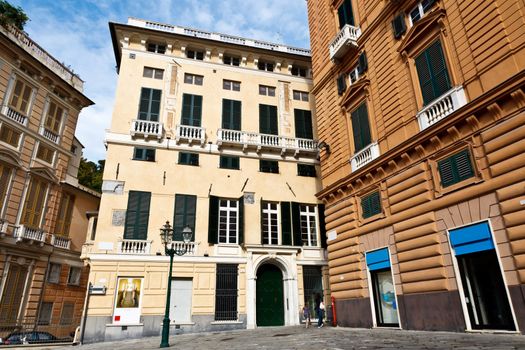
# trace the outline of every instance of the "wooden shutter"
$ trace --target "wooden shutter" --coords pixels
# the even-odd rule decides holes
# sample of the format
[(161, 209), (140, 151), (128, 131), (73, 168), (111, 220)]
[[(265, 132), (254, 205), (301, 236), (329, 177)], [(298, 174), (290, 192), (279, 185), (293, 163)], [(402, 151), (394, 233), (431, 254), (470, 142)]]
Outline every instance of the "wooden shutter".
[(295, 129), (295, 133), (297, 138), (313, 139), (312, 119), (311, 115), (311, 111), (298, 109), (294, 109)]
[(372, 193), (361, 198), (362, 216), (365, 219), (381, 213), (381, 200), (379, 191), (377, 191)]
[(222, 128), (226, 129), (235, 130), (241, 130), (241, 101), (231, 100), (227, 99), (223, 99), (222, 124)]
[(346, 89), (346, 78), (344, 74), (341, 74), (337, 79), (337, 83), (338, 95), (342, 95)]
[(244, 196), (241, 196), (238, 200), (238, 216), (239, 220), (238, 231), (238, 244), (240, 245), (244, 243)]
[(128, 204), (126, 214), (124, 237), (126, 239), (130, 239), (143, 240), (147, 239), (151, 194), (150, 192), (129, 191)]
[(19, 265), (13, 262), (9, 266), (8, 272), (3, 294), (0, 303), (0, 324), (15, 324), (18, 318), (18, 314), (22, 303), (22, 298), (24, 294), (28, 270), (26, 266)]
[(208, 243), (213, 244), (218, 243), (218, 232), (219, 210), (219, 198), (215, 196), (210, 196), (209, 203), (209, 212), (208, 235)]
[(184, 227), (189, 226), (192, 230), (193, 234), (192, 237), (192, 241), (194, 241), (195, 237), (196, 204), (196, 196), (192, 195), (188, 195), (176, 194), (175, 199), (175, 209), (173, 223), (173, 241), (183, 241), (182, 231)]
[(9, 167), (4, 164), (0, 163), (0, 212), (1, 210), (1, 205), (3, 205), (6, 197), (11, 171)]
[(59, 209), (55, 231), (55, 234), (59, 235), (68, 236), (70, 227), (73, 207), (74, 201), (74, 196), (68, 193), (64, 192), (62, 195), (61, 203)]
[(26, 197), (23, 214), (22, 215), (22, 224), (26, 225), (32, 228), (40, 228), (41, 215), (44, 210), (44, 205), (45, 197), (47, 189), (47, 184), (42, 180), (36, 178), (32, 178)]
[(438, 162), (438, 170), (439, 170), (442, 187), (447, 187), (457, 183), (474, 176), (474, 171), (472, 163), (468, 149), (466, 149)]
[(292, 237), (291, 214), (291, 202), (281, 202), (280, 205), (281, 220), (281, 224), (282, 244), (285, 245), (292, 245)]
[(347, 24), (354, 26), (353, 11), (352, 12), (351, 0), (344, 0), (344, 1), (338, 9), (338, 13), (340, 29), (341, 29)]
[(368, 66), (366, 52), (364, 51), (359, 55), (358, 62), (358, 72), (360, 75), (367, 71)]
[(364, 101), (351, 115), (352, 122), (352, 126), (354, 141), (355, 152), (360, 151), (371, 143), (371, 137), (368, 116), (366, 103)]
[(28, 111), (28, 108), (32, 92), (32, 88), (28, 84), (21, 80), (17, 78), (13, 92), (11, 98), (10, 107), (25, 115)]
[(394, 34), (394, 38), (397, 39), (401, 38), (402, 36), (406, 31), (406, 25), (403, 12), (399, 14), (393, 19), (392, 24)]
[(274, 135), (278, 135), (278, 126), (277, 111), (277, 107), (275, 106), (260, 104), (259, 107), (259, 126), (260, 133)]
[(450, 78), (449, 80), (448, 72), (440, 41), (438, 40), (432, 44), (424, 51), (420, 55), (415, 58), (415, 62), (424, 104), (425, 106), (448, 91), (451, 87)]
[(50, 101), (48, 109), (47, 117), (46, 118), (45, 127), (49, 130), (57, 134), (59, 133), (60, 125), (63, 113), (63, 108), (53, 101)]
[(145, 88), (141, 88), (141, 94), (139, 108), (139, 119), (142, 120), (155, 121), (155, 122), (159, 120), (160, 106), (162, 91), (157, 89)]
[(323, 204), (319, 204), (318, 207), (318, 213), (319, 223), (320, 233), (321, 247), (323, 248), (327, 248), (326, 224), (325, 221), (325, 205)]
[(291, 202), (291, 215), (292, 219), (293, 237), (293, 245), (296, 246), (301, 246), (303, 245), (300, 219), (300, 204), (295, 202)]
[(202, 96), (196, 95), (187, 94), (183, 94), (183, 100), (182, 113), (181, 124), (184, 125), (200, 127), (201, 126), (202, 106)]

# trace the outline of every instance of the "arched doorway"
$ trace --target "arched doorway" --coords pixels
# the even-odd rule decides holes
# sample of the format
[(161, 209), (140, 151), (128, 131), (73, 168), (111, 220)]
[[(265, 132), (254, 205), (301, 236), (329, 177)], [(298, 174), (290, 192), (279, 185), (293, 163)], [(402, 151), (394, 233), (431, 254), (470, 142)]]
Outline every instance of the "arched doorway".
[(257, 326), (279, 326), (284, 325), (284, 315), (283, 276), (281, 271), (277, 266), (270, 264), (264, 264), (257, 270), (256, 291), (256, 322)]

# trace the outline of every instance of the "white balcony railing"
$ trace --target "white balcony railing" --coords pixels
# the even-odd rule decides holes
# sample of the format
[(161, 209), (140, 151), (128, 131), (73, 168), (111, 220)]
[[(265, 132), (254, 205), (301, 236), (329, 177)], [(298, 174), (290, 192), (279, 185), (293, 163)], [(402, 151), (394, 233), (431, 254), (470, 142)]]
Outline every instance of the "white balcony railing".
[(194, 242), (184, 243), (186, 242), (180, 241), (174, 241), (176, 242), (172, 242), (174, 250), (182, 251), (186, 248), (187, 250), (185, 254), (185, 255), (189, 255), (192, 256), (196, 254), (196, 245), (198, 245)]
[(40, 134), (51, 141), (55, 143), (59, 143), (59, 135), (49, 130), (44, 127), (40, 127)]
[(431, 126), (460, 108), (466, 104), (466, 97), (462, 86), (459, 86), (452, 89), (422, 109), (417, 115), (417, 117), (421, 131)]
[(156, 137), (157, 139), (161, 139), (163, 134), (163, 123), (151, 121), (143, 120), (133, 120), (130, 132), (132, 137), (138, 136), (142, 136), (145, 138), (152, 137)]
[(379, 147), (377, 143), (372, 143), (363, 149), (353, 155), (350, 160), (351, 166), (352, 171), (355, 171), (373, 160), (379, 157), (380, 153), (379, 151)]
[(7, 117), (24, 126), (28, 125), (27, 124), (27, 116), (15, 110), (8, 106), (4, 106), (2, 110), (3, 114), (7, 116)]
[(151, 241), (141, 240), (123, 240), (118, 243), (118, 254), (137, 254), (150, 255)]
[(205, 128), (201, 127), (192, 126), (184, 125), (176, 125), (176, 142), (179, 143), (182, 141), (186, 141), (191, 144), (194, 141), (198, 141), (201, 145), (205, 143), (206, 137)]
[(52, 245), (59, 248), (66, 249), (70, 249), (71, 241), (69, 238), (56, 235), (53, 234), (51, 237), (51, 245)]
[(3, 235), (5, 235), (7, 233), (8, 225), (9, 225), (7, 220), (3, 219), (0, 219), (0, 236)]
[(298, 138), (284, 136), (264, 134), (226, 129), (219, 129), (217, 132), (217, 143), (220, 147), (222, 144), (237, 145), (243, 145), (243, 150), (250, 146), (256, 147), (258, 151), (262, 148), (267, 148), (280, 149), (283, 154), (289, 150), (294, 151), (296, 155), (300, 152), (306, 152), (317, 153), (317, 143), (315, 140)]
[(44, 243), (45, 241), (46, 236), (44, 231), (40, 229), (32, 228), (22, 225), (21, 225), (16, 228), (14, 232), (14, 237), (18, 239), (17, 240), (21, 241), (23, 239)]
[(346, 24), (332, 41), (329, 46), (330, 55), (330, 59), (333, 60), (340, 58), (352, 47), (357, 48), (357, 41), (361, 33), (360, 28), (356, 27)]

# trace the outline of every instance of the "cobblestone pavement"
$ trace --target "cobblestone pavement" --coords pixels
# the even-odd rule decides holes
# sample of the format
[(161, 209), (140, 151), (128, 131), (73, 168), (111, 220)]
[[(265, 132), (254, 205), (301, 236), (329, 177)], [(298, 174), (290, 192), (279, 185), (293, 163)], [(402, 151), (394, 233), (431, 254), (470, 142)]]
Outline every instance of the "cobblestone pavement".
[[(283, 350), (287, 349), (308, 350), (384, 349), (496, 349), (525, 349), (525, 336), (509, 334), (476, 334), (437, 332), (428, 332), (382, 329), (359, 329), (326, 327), (319, 329), (315, 327), (307, 329), (295, 325), (295, 327), (282, 327), (260, 328), (253, 330), (242, 330), (222, 332), (177, 335), (170, 338), (171, 348), (189, 350)], [(155, 349), (159, 347), (161, 337), (149, 337), (149, 338), (92, 344), (77, 347), (78, 350), (98, 350), (102, 349), (121, 350), (134, 350)], [(42, 349), (71, 349), (71, 345), (67, 347), (42, 347)]]

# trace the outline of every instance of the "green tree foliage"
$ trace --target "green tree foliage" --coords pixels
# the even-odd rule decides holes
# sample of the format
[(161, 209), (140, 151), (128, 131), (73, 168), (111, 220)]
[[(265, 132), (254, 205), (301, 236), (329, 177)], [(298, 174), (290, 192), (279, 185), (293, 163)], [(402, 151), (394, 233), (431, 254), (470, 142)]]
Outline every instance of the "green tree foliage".
[(13, 25), (19, 29), (23, 30), (25, 25), (29, 19), (29, 18), (25, 13), (21, 7), (16, 7), (12, 5), (8, 2), (4, 0), (0, 0), (0, 25), (5, 26), (9, 24)]
[(97, 191), (101, 193), (102, 180), (103, 172), (105, 164), (105, 160), (99, 160), (97, 164), (84, 158), (81, 158), (78, 174), (78, 179), (80, 184), (87, 187)]

